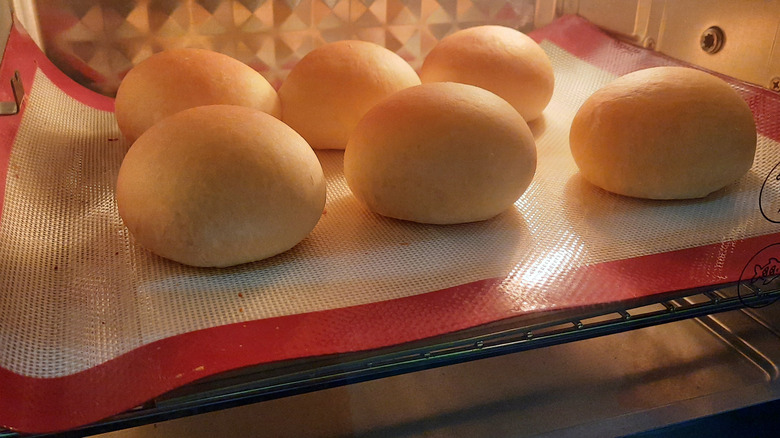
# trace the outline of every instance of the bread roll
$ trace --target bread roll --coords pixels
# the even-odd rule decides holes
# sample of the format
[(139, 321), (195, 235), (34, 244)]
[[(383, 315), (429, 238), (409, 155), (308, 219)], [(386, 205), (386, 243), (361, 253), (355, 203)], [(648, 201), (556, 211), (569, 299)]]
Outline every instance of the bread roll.
[(422, 83), (449, 81), (475, 85), (493, 92), (506, 100), (528, 121), (534, 120), (540, 116), (552, 97), (554, 86), (554, 77), (552, 65), (545, 52), (533, 39), (518, 31), (508, 27), (493, 25), (485, 25), (460, 30), (442, 39), (425, 58), (420, 73)]
[(594, 93), (580, 108), (573, 121), (570, 133), (571, 152), (583, 178), (597, 186), (614, 193), (633, 197), (655, 199), (682, 199), (703, 197), (736, 181), (751, 168), (756, 150), (756, 126), (748, 105), (726, 82), (710, 74), (690, 68), (678, 67), (658, 67), (638, 71), (621, 77)]
[(224, 54), (202, 49), (181, 48), (163, 51), (153, 55), (132, 68), (123, 79), (118, 89), (115, 102), (115, 114), (120, 131), (132, 142), (151, 126), (165, 117), (185, 109), (202, 105), (225, 104), (245, 106), (261, 110), (280, 118), (281, 114), (280, 102), (276, 92), (262, 75), (245, 64)]
[(116, 191), (119, 214), (137, 243), (160, 256), (193, 266), (222, 267), (263, 259), (290, 249), (310, 233), (321, 216), (325, 202), (326, 192), (322, 168), (312, 149), (300, 136), (278, 119), (258, 110), (238, 106), (216, 105), (196, 107), (179, 112), (154, 125), (131, 146), (120, 167)]
[(358, 124), (350, 139), (344, 154), (344, 174), (349, 187), (357, 198), (371, 210), (385, 216), (423, 223), (448, 224), (486, 220), (510, 208), (531, 183), (536, 167), (536, 150), (533, 136), (525, 121), (505, 100), (481, 88), (457, 83), (431, 83), (414, 87), (398, 92), (373, 107)]
[(315, 149), (344, 149), (350, 134), (361, 117), (379, 100), (397, 91), (420, 83), (419, 77), (409, 64), (396, 54), (376, 44), (362, 41), (339, 41), (322, 46), (305, 55), (292, 69), (280, 88), (279, 93), (282, 104), (282, 120), (300, 133)]

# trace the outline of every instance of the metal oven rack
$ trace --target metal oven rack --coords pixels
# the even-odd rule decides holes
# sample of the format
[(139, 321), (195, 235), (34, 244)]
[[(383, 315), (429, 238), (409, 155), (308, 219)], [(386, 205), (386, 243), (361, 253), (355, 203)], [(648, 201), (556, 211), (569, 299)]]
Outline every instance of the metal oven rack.
[[(729, 311), (767, 306), (780, 299), (780, 287), (758, 288), (744, 284), (733, 284), (711, 289), (682, 291), (640, 301), (619, 303), (591, 308), (548, 312), (540, 315), (529, 315), (423, 341), (372, 351), (339, 355), (252, 367), (204, 379), (168, 393), (130, 411), (68, 432), (36, 436), (86, 436), (309, 392), (412, 372), (598, 337), (687, 319), (703, 317)], [(12, 431), (0, 431), (0, 438), (22, 437)]]

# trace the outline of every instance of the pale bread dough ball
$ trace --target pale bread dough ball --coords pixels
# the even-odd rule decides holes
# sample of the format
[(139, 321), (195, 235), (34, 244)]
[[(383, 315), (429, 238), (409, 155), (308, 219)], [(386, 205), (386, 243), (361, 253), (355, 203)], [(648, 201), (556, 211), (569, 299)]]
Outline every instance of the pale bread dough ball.
[(692, 68), (676, 67), (657, 67), (634, 72), (621, 77), (594, 93), (580, 108), (573, 121), (570, 133), (571, 152), (583, 178), (597, 186), (614, 193), (633, 197), (655, 199), (682, 199), (703, 197), (734, 182), (748, 172), (752, 165), (756, 148), (756, 126), (751, 112), (745, 101), (724, 81), (712, 75)]
[(123, 79), (117, 91), (115, 103), (115, 114), (120, 131), (132, 142), (155, 123), (168, 116), (185, 109), (203, 105), (224, 104), (245, 106), (266, 112), (276, 117), (281, 118), (281, 105), (276, 91), (261, 74), (242, 62), (223, 54), (203, 49), (183, 48), (167, 50), (154, 54), (131, 69)]
[(326, 44), (308, 53), (293, 67), (279, 89), (279, 94), (282, 104), (282, 120), (298, 132), (316, 149), (344, 149), (350, 134), (361, 117), (377, 102), (395, 92), (408, 87), (420, 84), (419, 76), (408, 63), (395, 53), (376, 44), (362, 41), (348, 40)]
[(198, 107), (181, 111), (155, 124), (131, 146), (120, 167), (116, 191), (119, 214), (137, 243), (160, 256), (193, 266), (222, 267), (263, 259), (292, 248), (311, 232), (321, 216), (325, 204), (326, 190), (322, 168), (312, 149), (299, 135), (279, 120), (261, 111), (239, 106), (216, 105)]
[(371, 210), (383, 216), (423, 223), (446, 224), (470, 222), (489, 219), (510, 208), (529, 186), (535, 173), (537, 153), (533, 136), (525, 121), (505, 100), (481, 88), (457, 83), (429, 83), (403, 90), (384, 100), (371, 109), (359, 123), (349, 141), (344, 154), (344, 174), (349, 187), (357, 198)]
[(425, 59), (421, 68), (420, 77), (423, 83), (449, 81), (474, 85), (489, 90), (508, 101), (528, 122), (541, 116), (552, 96), (554, 85), (554, 75), (552, 65), (544, 50), (532, 39), (523, 33), (508, 27), (493, 25), (484, 25), (463, 29), (447, 36), (437, 43)]

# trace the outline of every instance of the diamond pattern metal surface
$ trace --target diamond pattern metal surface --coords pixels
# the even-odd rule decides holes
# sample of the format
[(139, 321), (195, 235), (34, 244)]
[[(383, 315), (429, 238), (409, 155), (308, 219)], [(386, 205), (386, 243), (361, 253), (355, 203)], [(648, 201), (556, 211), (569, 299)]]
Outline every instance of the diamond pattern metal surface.
[(132, 0), (37, 0), (36, 4), (45, 52), (59, 68), (85, 86), (107, 95), (113, 95), (126, 71), (152, 54), (171, 47), (195, 47), (211, 49), (230, 55), (258, 70), (278, 88), (293, 65), (311, 50), (325, 43), (345, 39), (359, 39), (378, 43), (397, 53), (418, 69), (424, 57), (439, 39), (458, 29), (481, 24), (501, 24), (528, 31), (533, 23), (534, 0)]

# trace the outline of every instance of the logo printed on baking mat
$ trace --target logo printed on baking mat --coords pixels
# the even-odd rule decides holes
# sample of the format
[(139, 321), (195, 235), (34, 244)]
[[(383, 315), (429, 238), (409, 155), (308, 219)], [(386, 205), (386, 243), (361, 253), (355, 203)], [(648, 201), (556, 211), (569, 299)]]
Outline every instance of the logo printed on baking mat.
[(780, 223), (780, 163), (777, 163), (767, 176), (761, 188), (759, 196), (759, 207), (764, 218), (773, 223)]
[(743, 301), (747, 298), (753, 298), (763, 294), (775, 292), (780, 290), (780, 243), (775, 243), (764, 248), (751, 258), (749, 262), (743, 268), (737, 288), (737, 292), (740, 299), (748, 307), (762, 307), (774, 303), (780, 297), (776, 297), (768, 301), (761, 301), (757, 304), (747, 303)]

